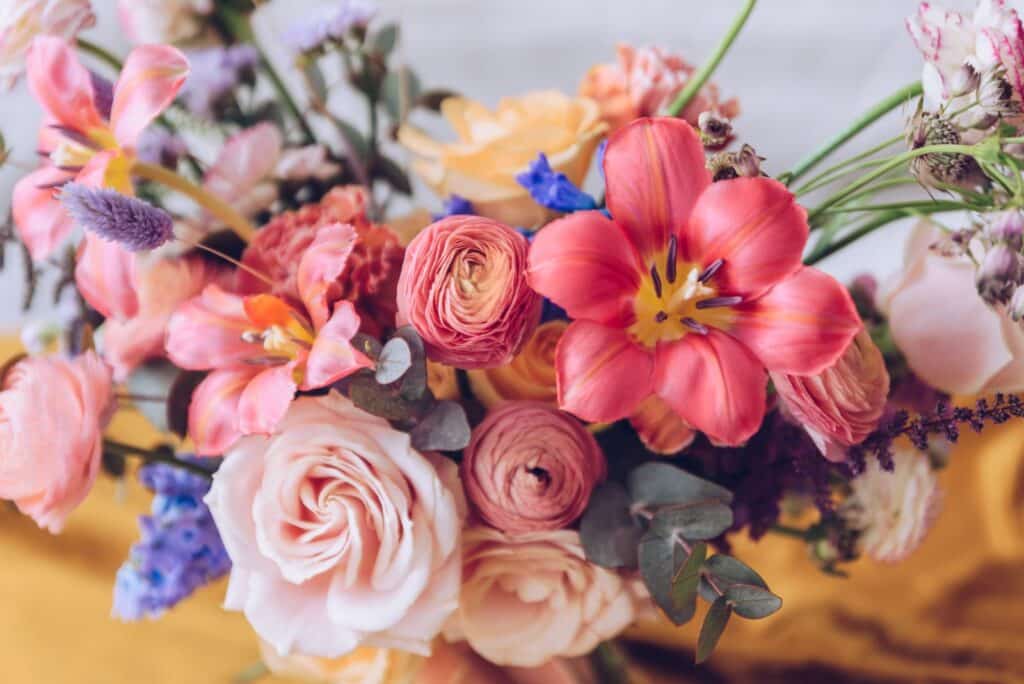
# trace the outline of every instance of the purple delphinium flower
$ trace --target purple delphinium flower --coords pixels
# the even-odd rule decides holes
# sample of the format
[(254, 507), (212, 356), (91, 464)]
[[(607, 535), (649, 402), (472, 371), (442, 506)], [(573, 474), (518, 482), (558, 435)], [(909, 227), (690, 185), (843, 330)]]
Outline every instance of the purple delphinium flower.
[(326, 44), (333, 41), (342, 41), (351, 30), (358, 26), (366, 26), (375, 15), (377, 10), (373, 4), (359, 0), (342, 0), (339, 4), (322, 8), (312, 19), (305, 19), (291, 25), (284, 35), (284, 41), (294, 52), (299, 54), (312, 52), (321, 48)]
[(542, 153), (529, 165), (529, 170), (516, 176), (516, 181), (529, 192), (534, 201), (547, 208), (564, 213), (597, 209), (597, 203), (594, 198), (577, 187), (563, 174), (552, 169), (546, 156)]
[(173, 238), (173, 220), (167, 212), (136, 198), (124, 195), (114, 190), (92, 187), (72, 182), (63, 186), (60, 195), (60, 202), (78, 225), (106, 240), (115, 242), (132, 251), (144, 251), (156, 249)]
[(441, 212), (432, 215), (433, 220), (436, 221), (449, 216), (458, 215), (473, 215), (476, 213), (471, 202), (467, 199), (455, 194), (451, 194), (443, 203)]
[(215, 118), (218, 108), (224, 100), (240, 83), (252, 81), (255, 77), (255, 69), (259, 62), (259, 53), (253, 45), (240, 44), (228, 47), (219, 47), (193, 51), (187, 53), (191, 67), (189, 76), (181, 90), (180, 97), (190, 112), (200, 117)]
[(115, 581), (113, 611), (114, 616), (127, 621), (158, 617), (202, 586), (224, 575), (230, 570), (231, 564), (209, 510), (202, 499), (211, 486), (208, 479), (168, 464), (157, 463), (144, 466), (139, 473), (141, 483), (155, 493), (151, 515), (140, 517), (141, 539), (131, 549), (129, 558), (119, 570)]

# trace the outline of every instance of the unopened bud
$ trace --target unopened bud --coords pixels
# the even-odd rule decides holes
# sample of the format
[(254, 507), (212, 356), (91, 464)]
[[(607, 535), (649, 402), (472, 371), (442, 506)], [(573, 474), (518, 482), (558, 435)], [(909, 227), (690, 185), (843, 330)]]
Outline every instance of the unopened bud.
[(758, 177), (762, 175), (761, 162), (765, 159), (757, 155), (756, 151), (749, 145), (745, 144), (738, 152), (722, 152), (711, 156), (708, 161), (708, 167), (711, 172), (713, 182), (741, 177)]
[(977, 70), (973, 68), (970, 64), (963, 64), (951, 77), (947, 85), (952, 97), (957, 97), (962, 96), (977, 90), (981, 83), (981, 77)]
[(1024, 287), (1018, 287), (1014, 292), (1010, 300), (1008, 307), (1008, 312), (1012, 320), (1020, 322), (1024, 315)]
[(1019, 252), (1024, 242), (1024, 214), (1016, 210), (1007, 210), (990, 215), (984, 227), (984, 237), (994, 244), (1004, 244), (1014, 251)]
[(698, 119), (698, 128), (703, 145), (709, 149), (715, 150), (720, 149), (730, 141), (733, 135), (731, 120), (712, 110), (701, 112)]
[(1007, 303), (1021, 282), (1022, 270), (1021, 255), (1005, 245), (996, 245), (986, 253), (976, 276), (976, 285), (980, 296), (989, 304)]

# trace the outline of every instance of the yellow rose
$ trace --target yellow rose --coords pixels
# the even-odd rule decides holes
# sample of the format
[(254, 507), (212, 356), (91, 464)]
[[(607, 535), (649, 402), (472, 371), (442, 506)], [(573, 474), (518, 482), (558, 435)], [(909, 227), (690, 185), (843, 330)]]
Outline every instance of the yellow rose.
[(367, 647), (361, 647), (342, 657), (334, 659), (322, 658), (298, 654), (282, 656), (270, 645), (261, 641), (260, 646), (262, 660), (269, 670), (277, 675), (294, 678), (314, 684), (413, 684), (424, 660), (419, 656), (399, 650)]
[(460, 398), (459, 386), (455, 368), (444, 364), (427, 360), (427, 378), (428, 386), (435, 398), (439, 400), (456, 400)]
[(553, 169), (562, 172), (577, 186), (583, 182), (597, 146), (608, 126), (602, 122), (597, 103), (587, 98), (571, 97), (556, 91), (540, 91), (513, 98), (503, 98), (494, 112), (477, 102), (458, 97), (447, 98), (442, 104), (442, 113), (457, 133), (458, 141), (449, 144), (441, 143), (415, 127), (403, 125), (398, 132), (399, 141), (419, 157), (412, 167), (439, 196), (446, 197), (455, 194), (469, 200), (478, 214), (515, 226), (536, 227), (550, 218), (551, 213), (536, 203), (514, 179), (542, 152), (546, 154)]
[(557, 406), (555, 358), (555, 349), (568, 324), (561, 320), (553, 320), (538, 326), (520, 353), (507, 365), (495, 368), (468, 371), (468, 377), (473, 393), (484, 406), (489, 409), (504, 401), (515, 400), (531, 400)]

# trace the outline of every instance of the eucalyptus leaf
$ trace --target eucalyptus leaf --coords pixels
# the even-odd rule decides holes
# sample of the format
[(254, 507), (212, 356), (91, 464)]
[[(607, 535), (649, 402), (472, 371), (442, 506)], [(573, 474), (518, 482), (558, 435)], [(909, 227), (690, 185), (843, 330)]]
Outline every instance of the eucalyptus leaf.
[(416, 102), (416, 106), (425, 108), (436, 112), (440, 112), (443, 101), (449, 98), (458, 96), (457, 92), (446, 89), (432, 89), (421, 93)]
[(691, 615), (695, 612), (701, 568), (707, 556), (708, 545), (702, 541), (692, 546), (690, 555), (681, 566), (672, 581), (671, 594), (674, 609), (683, 614), (687, 612)]
[(374, 161), (373, 170), (375, 177), (384, 179), (393, 189), (401, 194), (410, 195), (412, 192), (412, 186), (409, 177), (399, 164), (393, 160), (383, 155), (378, 155)]
[(690, 504), (670, 506), (657, 509), (650, 528), (660, 535), (669, 537), (677, 535), (689, 540), (703, 540), (715, 538), (730, 528), (733, 523), (733, 512), (728, 506), (718, 501), (706, 501)]
[(580, 538), (587, 560), (607, 568), (635, 568), (637, 564), (637, 549), (643, 530), (629, 512), (630, 501), (625, 488), (618, 482), (608, 481), (595, 488), (580, 522)]
[[(707, 560), (704, 565), (704, 573), (712, 578), (719, 589), (723, 592), (730, 586), (734, 584), (745, 584), (757, 586), (767, 590), (768, 586), (756, 571), (734, 557), (723, 554), (716, 554)], [(711, 585), (707, 578), (702, 577), (699, 588), (700, 596), (709, 602), (715, 600), (719, 594)]]
[(747, 619), (760, 619), (770, 616), (779, 610), (782, 605), (782, 599), (767, 589), (759, 586), (747, 584), (734, 584), (725, 589), (724, 596), (730, 603), (735, 613)]
[(396, 331), (394, 337), (404, 340), (410, 349), (410, 367), (403, 376), (400, 391), (401, 396), (408, 400), (420, 400), (427, 391), (427, 380), (428, 376), (426, 362), (426, 354), (422, 339), (412, 326), (403, 326)]
[(320, 102), (326, 102), (328, 98), (328, 91), (325, 79), (316, 59), (307, 59), (302, 65), (302, 69), (305, 79), (315, 98)]
[(169, 388), (165, 411), (167, 430), (183, 438), (188, 434), (188, 415), (192, 397), (196, 388), (206, 376), (206, 372), (183, 370), (176, 377)]
[(382, 349), (378, 359), (375, 377), (379, 384), (388, 384), (398, 381), (410, 369), (412, 361), (410, 348), (407, 342), (399, 337), (394, 337), (387, 342)]
[(402, 66), (386, 74), (382, 87), (382, 100), (391, 119), (397, 123), (403, 122), (420, 98), (421, 84), (418, 76), (408, 66)]
[(369, 144), (365, 136), (356, 127), (341, 119), (336, 117), (331, 120), (339, 132), (345, 139), (356, 155), (362, 160), (367, 159), (369, 148)]
[(685, 504), (708, 500), (718, 500), (724, 503), (730, 503), (733, 495), (726, 489), (716, 484), (695, 476), (681, 469), (663, 462), (648, 462), (632, 470), (628, 478), (628, 488), (633, 501), (648, 506), (675, 504)]
[(379, 357), (383, 348), (380, 342), (375, 338), (364, 333), (358, 333), (351, 339), (351, 345), (368, 357), (376, 361)]
[(699, 635), (696, 653), (696, 660), (698, 664), (705, 662), (711, 655), (726, 627), (732, 611), (731, 607), (725, 597), (721, 596), (713, 602), (706, 616)]
[(638, 549), (638, 563), (642, 580), (649, 591), (653, 600), (671, 621), (678, 626), (692, 619), (696, 607), (694, 603), (677, 605), (673, 594), (673, 581), (677, 574), (677, 570), (686, 560), (686, 554), (676, 540), (648, 532), (641, 540)]
[(387, 23), (371, 35), (368, 42), (369, 50), (383, 56), (390, 54), (396, 46), (399, 34), (399, 28), (397, 24), (393, 23)]
[(465, 448), (469, 443), (471, 431), (464, 409), (457, 401), (442, 401), (437, 403), (427, 414), (410, 432), (413, 446), (420, 451), (455, 451)]
[(410, 400), (402, 396), (400, 392), (378, 383), (372, 373), (357, 373), (348, 380), (346, 390), (349, 397), (355, 405), (371, 414), (379, 416), (392, 421), (406, 421), (414, 418), (421, 414), (426, 407), (423, 400)]
[(137, 367), (128, 377), (126, 385), (130, 394), (141, 398), (133, 402), (134, 407), (160, 432), (167, 432), (169, 428), (165, 401), (169, 395), (170, 389), (180, 372), (178, 368), (166, 361), (153, 361)]

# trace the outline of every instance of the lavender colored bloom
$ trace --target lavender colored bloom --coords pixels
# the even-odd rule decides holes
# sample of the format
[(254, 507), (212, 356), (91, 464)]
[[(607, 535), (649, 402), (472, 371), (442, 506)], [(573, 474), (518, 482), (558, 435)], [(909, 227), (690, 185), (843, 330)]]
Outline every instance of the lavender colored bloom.
[(323, 8), (314, 18), (294, 23), (285, 33), (284, 39), (294, 52), (299, 54), (312, 52), (333, 41), (342, 41), (352, 28), (368, 24), (377, 11), (373, 4), (359, 0), (343, 0), (336, 6)]
[(94, 188), (78, 183), (68, 183), (61, 190), (60, 199), (64, 207), (77, 224), (106, 240), (115, 242), (132, 251), (144, 251), (156, 249), (173, 238), (173, 220), (168, 213), (141, 200), (108, 189)]
[(90, 70), (90, 77), (94, 101), (97, 110), (104, 118), (109, 120), (111, 115), (113, 100), (113, 84), (108, 80), (102, 76)]
[(443, 203), (443, 207), (441, 212), (436, 214), (432, 214), (432, 218), (436, 221), (449, 216), (456, 215), (474, 215), (475, 211), (470, 201), (458, 195), (452, 194)]
[(202, 499), (211, 485), (207, 479), (168, 464), (150, 464), (140, 469), (139, 476), (141, 483), (155, 493), (150, 516), (140, 516), (141, 539), (132, 547), (128, 560), (118, 571), (115, 583), (113, 615), (127, 621), (158, 617), (202, 586), (224, 575), (230, 570), (231, 564), (209, 510)]
[(164, 129), (151, 127), (144, 130), (136, 147), (136, 152), (139, 159), (144, 162), (163, 166), (172, 169), (176, 168), (179, 160), (188, 152), (187, 144), (182, 138)]
[(219, 47), (188, 52), (188, 56), (191, 68), (189, 76), (181, 90), (180, 97), (189, 111), (198, 116), (210, 118), (215, 117), (218, 108), (232, 91), (242, 83), (253, 80), (255, 76), (255, 69), (259, 62), (259, 54), (254, 46), (243, 44), (229, 47)]
[(542, 206), (557, 211), (567, 213), (577, 211), (597, 209), (597, 203), (593, 197), (578, 188), (562, 173), (553, 171), (546, 156), (542, 153), (530, 165), (529, 170), (516, 176), (517, 182), (528, 191), (535, 201)]

